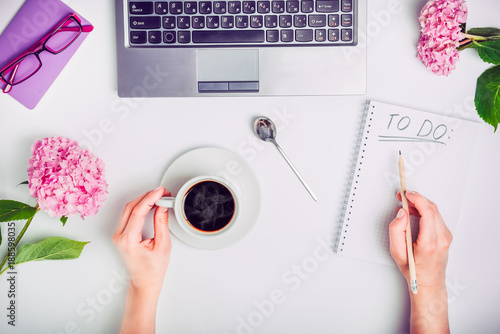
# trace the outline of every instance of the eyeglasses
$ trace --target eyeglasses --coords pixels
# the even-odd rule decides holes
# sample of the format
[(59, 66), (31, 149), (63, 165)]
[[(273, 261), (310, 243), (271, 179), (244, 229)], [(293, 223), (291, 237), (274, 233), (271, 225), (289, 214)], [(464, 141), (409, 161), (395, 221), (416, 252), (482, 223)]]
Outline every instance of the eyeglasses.
[(65, 50), (79, 37), (82, 32), (89, 32), (93, 30), (93, 26), (82, 26), (81, 21), (77, 14), (73, 13), (68, 16), (59, 23), (54, 29), (33, 45), (0, 70), (0, 79), (7, 84), (4, 89), (4, 93), (10, 92), (13, 86), (22, 83), (34, 75), (42, 67), (42, 63), (39, 54), (45, 50), (52, 54), (57, 55)]

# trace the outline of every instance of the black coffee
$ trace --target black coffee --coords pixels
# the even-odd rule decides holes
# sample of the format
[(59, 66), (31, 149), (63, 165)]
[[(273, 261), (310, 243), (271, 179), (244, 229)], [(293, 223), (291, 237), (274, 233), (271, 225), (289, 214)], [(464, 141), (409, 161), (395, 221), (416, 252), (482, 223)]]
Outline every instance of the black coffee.
[(187, 220), (191, 225), (197, 229), (208, 232), (212, 232), (220, 230), (230, 223), (233, 217), (235, 210), (235, 202), (232, 194), (227, 187), (217, 182), (211, 181), (203, 181), (192, 186), (185, 196), (184, 207), (184, 213)]

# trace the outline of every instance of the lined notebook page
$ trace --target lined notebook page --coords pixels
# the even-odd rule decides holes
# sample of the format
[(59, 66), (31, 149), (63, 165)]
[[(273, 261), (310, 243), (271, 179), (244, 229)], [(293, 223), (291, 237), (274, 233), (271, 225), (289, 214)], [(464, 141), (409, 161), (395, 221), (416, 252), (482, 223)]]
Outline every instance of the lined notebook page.
[[(405, 162), (407, 189), (419, 192), (437, 204), (445, 222), (453, 234), (458, 219), (464, 184), (468, 175), (470, 159), (478, 127), (478, 123), (373, 101), (366, 108), (357, 149), (357, 159), (352, 167), (351, 186), (346, 196), (338, 233), (336, 249), (338, 254), (384, 264), (394, 265), (389, 249), (389, 238), (388, 227), (401, 206), (395, 195), (400, 188), (398, 162), (400, 150)], [(415, 240), (418, 232), (418, 219), (411, 217), (413, 237)]]

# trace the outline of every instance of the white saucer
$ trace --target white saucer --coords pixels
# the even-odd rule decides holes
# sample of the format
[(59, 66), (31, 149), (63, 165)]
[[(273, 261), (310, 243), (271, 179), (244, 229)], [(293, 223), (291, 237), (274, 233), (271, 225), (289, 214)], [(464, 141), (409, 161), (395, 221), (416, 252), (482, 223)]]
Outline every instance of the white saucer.
[(211, 176), (215, 175), (226, 179), (236, 187), (241, 199), (241, 210), (238, 218), (228, 230), (216, 235), (195, 235), (187, 233), (179, 224), (173, 212), (169, 216), (169, 226), (174, 235), (191, 246), (203, 249), (218, 249), (227, 247), (241, 240), (252, 228), (256, 222), (259, 214), (261, 198), (258, 180), (251, 167), (244, 159), (232, 152), (218, 148), (207, 147), (192, 150), (179, 157), (169, 166), (162, 179), (161, 185), (175, 197), (183, 184), (194, 177), (202, 175)]

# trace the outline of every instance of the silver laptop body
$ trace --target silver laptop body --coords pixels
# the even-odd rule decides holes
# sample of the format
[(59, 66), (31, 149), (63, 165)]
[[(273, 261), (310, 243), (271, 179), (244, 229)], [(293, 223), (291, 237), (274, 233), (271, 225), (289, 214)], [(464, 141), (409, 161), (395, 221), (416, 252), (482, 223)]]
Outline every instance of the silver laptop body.
[(273, 96), (306, 95), (339, 95), (362, 94), (366, 93), (366, 56), (367, 52), (366, 37), (367, 5), (365, 0), (352, 0), (357, 11), (357, 28), (353, 37), (355, 46), (264, 46), (254, 45), (182, 47), (136, 46), (130, 42), (129, 25), (135, 24), (130, 17), (130, 0), (115, 0), (118, 92), (119, 97), (183, 97), (206, 96)]

